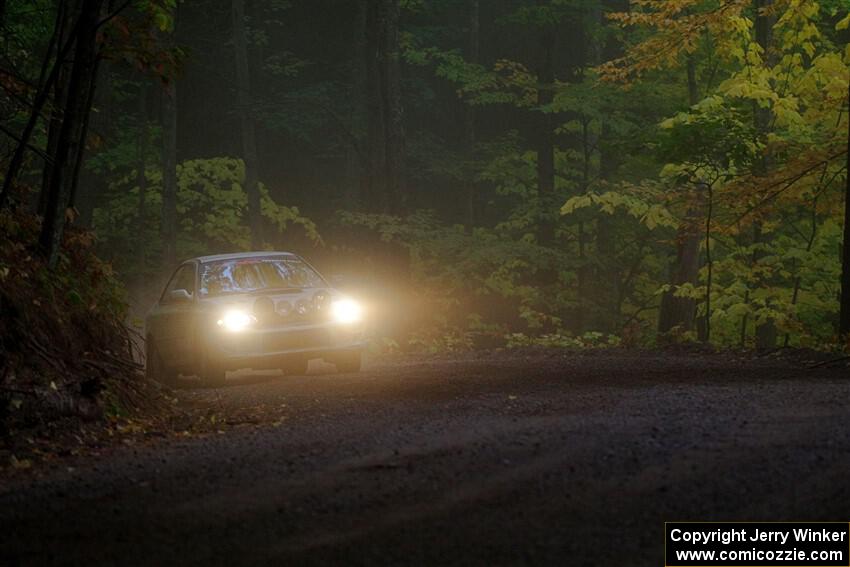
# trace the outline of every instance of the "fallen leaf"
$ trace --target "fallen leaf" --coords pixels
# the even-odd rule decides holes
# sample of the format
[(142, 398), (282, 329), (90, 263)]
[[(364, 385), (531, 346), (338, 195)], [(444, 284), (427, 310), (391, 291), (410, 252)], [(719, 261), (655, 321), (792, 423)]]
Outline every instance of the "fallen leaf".
[(26, 469), (30, 468), (32, 464), (29, 459), (19, 459), (14, 455), (12, 455), (10, 460), (12, 468), (19, 469)]

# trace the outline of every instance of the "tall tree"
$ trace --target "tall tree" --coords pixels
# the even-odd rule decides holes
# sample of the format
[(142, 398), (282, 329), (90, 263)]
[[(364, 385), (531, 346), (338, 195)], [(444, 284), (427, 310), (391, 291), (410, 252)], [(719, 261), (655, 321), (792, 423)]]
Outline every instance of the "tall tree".
[(148, 119), (147, 96), (148, 91), (147, 85), (144, 81), (140, 83), (138, 98), (138, 125), (139, 133), (137, 145), (136, 183), (138, 188), (137, 233), (142, 235), (144, 228), (147, 191), (147, 179), (146, 175), (147, 163), (147, 156), (149, 137)]
[[(556, 31), (551, 24), (543, 24), (539, 32), (538, 41), (537, 72), (537, 125), (535, 135), (537, 162), (537, 190), (540, 207), (540, 217), (538, 227), (538, 241), (544, 245), (552, 245), (555, 237), (555, 228), (551, 212), (555, 207), (553, 200), (555, 184), (555, 139), (553, 119), (549, 109), (554, 97), (556, 44)], [(537, 0), (538, 6), (546, 6), (545, 0)]]
[(383, 37), (384, 48), (382, 85), (386, 102), (384, 123), (386, 128), (386, 189), (387, 209), (394, 213), (400, 213), (405, 197), (405, 151), (404, 118), (401, 89), (399, 28), (400, 12), (399, 0), (384, 0), (385, 26)]
[(66, 220), (66, 209), (70, 200), (74, 179), (78, 173), (77, 152), (82, 151), (83, 141), (91, 103), (91, 92), (94, 87), (97, 65), (97, 33), (103, 4), (102, 0), (82, 1), (79, 8), (78, 28), (61, 127), (53, 160), (45, 207), (45, 212), (39, 239), (39, 247), (49, 266), (54, 267), (58, 260), (58, 255)]
[(98, 71), (101, 61), (100, 55), (96, 54), (95, 58), (86, 89), (84, 107), (88, 110), (78, 124), (74, 139), (77, 143), (72, 148), (72, 173), (70, 179), (69, 203), (68, 207), (75, 210), (73, 217), (77, 215), (76, 208), (78, 203), (80, 183), (80, 174), (85, 155), (86, 143), (88, 136), (91, 113), (90, 110), (93, 106), (97, 82)]
[(399, 28), (400, 8), (398, 0), (377, 0), (367, 3), (366, 22), (366, 51), (367, 165), (364, 185), (367, 201), (375, 204), (384, 212), (400, 212), (405, 195), (405, 147), (404, 120), (400, 76), (400, 57)]
[[(678, 297), (676, 291), (681, 285), (697, 283), (699, 267), (699, 245), (702, 237), (698, 227), (700, 203), (693, 202), (688, 204), (685, 217), (678, 227), (675, 241), (676, 255), (670, 270), (670, 289), (664, 292), (659, 309), (658, 332), (662, 336), (675, 329), (687, 332), (693, 329), (696, 312), (696, 302), (692, 297)], [(695, 55), (688, 55), (686, 66), (689, 106), (695, 106), (699, 100)]]
[(162, 142), (162, 183), (161, 236), (163, 244), (163, 262), (168, 271), (172, 269), (176, 261), (177, 217), (177, 117), (178, 108), (177, 104), (178, 88), (176, 80), (171, 80), (162, 91), (161, 112)]
[[(468, 0), (468, 34), (466, 50), (466, 60), (471, 64), (476, 65), (480, 64), (480, 0)], [(474, 105), (464, 104), (464, 143), (468, 164), (473, 162), (476, 140), (476, 110)], [(466, 220), (469, 227), (474, 226), (476, 219), (476, 203), (477, 195), (475, 180), (471, 178), (466, 180)]]
[[(348, 107), (348, 123), (354, 125), (360, 122), (359, 117), (366, 115), (366, 94), (367, 62), (366, 58), (367, 16), (368, 9), (366, 0), (357, 0), (356, 15), (353, 22), (350, 44), (353, 56), (350, 63)], [(347, 133), (348, 141), (346, 148), (346, 189), (342, 199), (346, 209), (353, 210), (363, 205), (368, 166), (361, 139), (353, 132), (356, 128), (352, 127)]]
[(251, 231), (252, 248), (259, 249), (262, 245), (262, 229), (261, 204), (258, 180), (258, 155), (257, 151), (255, 125), (252, 113), (252, 100), (244, 4), (244, 0), (232, 0), (232, 21), (237, 85), (236, 83), (238, 112), (241, 126), (242, 154), (245, 167), (245, 188), (248, 199), (248, 218)]
[(385, 209), (385, 180), (383, 174), (386, 147), (385, 124), (385, 102), (382, 84), (381, 62), (383, 57), (382, 37), (384, 28), (383, 1), (362, 0), (366, 3), (366, 46), (364, 51), (366, 76), (365, 88), (367, 130), (366, 141), (366, 167), (364, 171), (363, 190), (365, 201), (373, 206), (378, 205), (381, 209)]
[[(69, 62), (68, 58), (77, 41), (77, 37), (81, 31), (81, 19), (77, 10), (73, 9), (68, 1), (60, 1), (57, 5), (54, 27), (45, 53), (43, 57), (36, 89), (25, 126), (20, 136), (16, 138), (17, 144), (6, 171), (0, 193), (0, 208), (9, 205), (11, 190), (15, 183), (23, 165), (26, 152), (30, 147), (30, 140), (40, 119), (43, 108), (50, 100), (54, 96), (54, 104), (64, 108), (65, 98), (54, 95), (54, 85)], [(49, 191), (46, 183), (41, 190), (46, 196)], [(47, 163), (44, 169), (51, 169), (51, 164)], [(54, 152), (43, 154), (50, 157)], [(44, 205), (39, 208), (44, 210)], [(66, 29), (70, 24), (70, 30)]]
[[(848, 118), (848, 149), (846, 158), (844, 204), (844, 224), (843, 229), (842, 252), (841, 289), (840, 302), (839, 325), (839, 335), (846, 340), (850, 333), (850, 118)], [(850, 109), (850, 81), (848, 87), (848, 109)]]
[[(608, 306), (609, 315), (598, 322), (599, 330), (615, 331), (620, 323), (624, 294), (619, 275), (621, 267), (617, 261), (615, 230), (610, 215), (599, 215), (596, 224), (596, 246), (599, 258), (594, 285), (596, 289), (596, 303)], [(628, 11), (628, 0), (602, 0), (593, 9), (593, 19), (599, 31), (605, 32), (602, 40), (594, 51), (593, 64), (597, 65), (621, 56), (623, 49), (622, 42), (607, 24), (605, 15), (612, 11)], [(623, 157), (615, 150), (616, 140), (609, 120), (603, 119), (598, 142), (599, 162), (599, 179), (604, 182), (610, 182)]]
[[(756, 41), (761, 49), (763, 64), (769, 68), (773, 66), (774, 58), (772, 54), (772, 29), (774, 22), (774, 16), (769, 12), (774, 0), (754, 0), (754, 8), (756, 12), (755, 23), (755, 33)], [(756, 136), (761, 140), (765, 141), (769, 133), (773, 116), (769, 106), (765, 106), (754, 101), (753, 104)], [(756, 343), (757, 348), (774, 348), (777, 338), (777, 328), (772, 318), (758, 323), (755, 331)], [(753, 229), (754, 233), (753, 238), (754, 247), (753, 256), (753, 266), (757, 266), (764, 256), (759, 247), (767, 238), (762, 229), (761, 222), (755, 221)], [(765, 177), (769, 172), (771, 161), (769, 153), (766, 151), (757, 162), (755, 174)], [(758, 283), (763, 285), (767, 283), (760, 277)]]
[[(57, 74), (53, 90), (49, 121), (47, 127), (48, 132), (47, 137), (46, 151), (47, 155), (55, 154), (62, 123), (62, 115), (71, 63), (71, 61), (57, 61)], [(58, 8), (59, 44), (63, 42), (75, 20), (76, 14), (66, 6), (64, 2), (60, 2)], [(44, 167), (42, 171), (42, 183), (37, 208), (38, 214), (43, 215), (46, 207), (46, 201), (52, 168)]]

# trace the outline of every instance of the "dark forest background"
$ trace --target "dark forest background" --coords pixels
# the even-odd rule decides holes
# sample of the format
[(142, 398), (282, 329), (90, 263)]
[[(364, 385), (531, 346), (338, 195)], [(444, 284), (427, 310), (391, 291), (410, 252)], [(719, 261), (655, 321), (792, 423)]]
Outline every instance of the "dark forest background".
[[(7, 285), (17, 266), (36, 258), (35, 274), (64, 274), (59, 294), (91, 309), (116, 302), (125, 287), (137, 316), (151, 303), (179, 259), (201, 254), (265, 248), (297, 251), (370, 302), (378, 348), (456, 349), (484, 345), (594, 346), (699, 341), (740, 347), (838, 346), (840, 333), (850, 331), (850, 298), (840, 290), (850, 288), (844, 220), (847, 188), (848, 6), (844, 0), (223, 0), (188, 1), (6, 0), (0, 2), (0, 98), (3, 229), (7, 242), (0, 271)], [(86, 248), (103, 260), (96, 273), (112, 282), (106, 297), (89, 291), (74, 252)]]

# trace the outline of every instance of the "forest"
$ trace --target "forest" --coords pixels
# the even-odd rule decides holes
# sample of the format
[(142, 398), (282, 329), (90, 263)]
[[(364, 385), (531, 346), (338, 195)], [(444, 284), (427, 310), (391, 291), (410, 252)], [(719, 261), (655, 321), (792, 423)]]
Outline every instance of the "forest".
[[(142, 313), (179, 259), (199, 254), (254, 249), (290, 249), (388, 298), (376, 339), (386, 348), (465, 349), (479, 344), (634, 345), (700, 341), (723, 347), (841, 347), (850, 312), (841, 302), (845, 209), (848, 125), (848, 7), (843, 0), (559, 0), (211, 1), (11, 1), (0, 4), (2, 38), (2, 219), (6, 247), (19, 248), (48, 274), (69, 269), (70, 256), (89, 246), (114, 284), (115, 303), (128, 299)], [(8, 250), (2, 271), (8, 282), (22, 267)], [(77, 298), (93, 292), (71, 281), (58, 293)]]
[[(834, 520), (847, 530), (850, 442), (850, 0), (0, 0), (0, 565), (667, 565), (661, 529), (671, 520)], [(239, 269), (260, 283), (240, 285)]]

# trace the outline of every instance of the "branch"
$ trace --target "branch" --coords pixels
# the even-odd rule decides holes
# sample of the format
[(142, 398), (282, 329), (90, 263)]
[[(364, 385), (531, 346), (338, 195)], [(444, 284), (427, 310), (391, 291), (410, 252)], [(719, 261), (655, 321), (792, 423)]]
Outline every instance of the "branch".
[(128, 7), (132, 0), (125, 0), (125, 2), (116, 10), (98, 22), (95, 26), (95, 31), (101, 27), (117, 16), (125, 9)]
[(731, 226), (738, 223), (754, 211), (764, 205), (773, 200), (795, 184), (799, 180), (810, 175), (813, 171), (822, 166), (829, 163), (835, 159), (846, 154), (848, 150), (844, 150), (817, 162), (791, 176), (776, 182), (764, 188), (769, 189), (785, 184), (782, 188), (770, 194), (757, 203), (749, 207), (731, 223), (727, 226)]
[[(42, 158), (47, 164), (52, 165), (54, 160), (43, 150), (27, 142), (25, 146)], [(8, 129), (0, 122), (0, 131), (21, 145), (23, 143), (22, 139), (14, 133)]]

